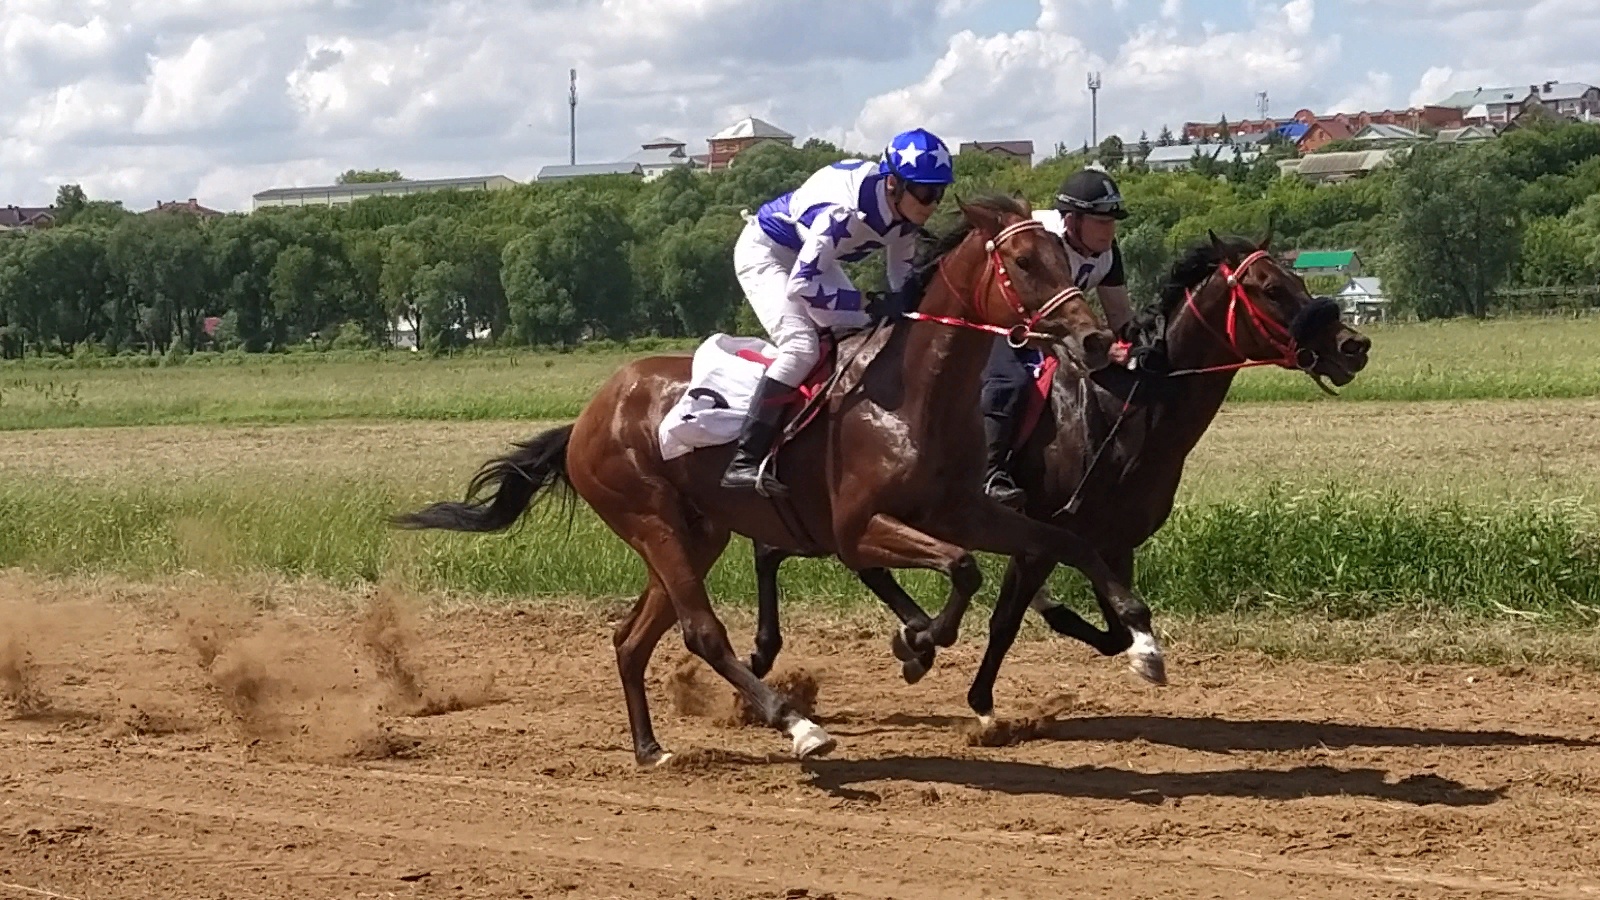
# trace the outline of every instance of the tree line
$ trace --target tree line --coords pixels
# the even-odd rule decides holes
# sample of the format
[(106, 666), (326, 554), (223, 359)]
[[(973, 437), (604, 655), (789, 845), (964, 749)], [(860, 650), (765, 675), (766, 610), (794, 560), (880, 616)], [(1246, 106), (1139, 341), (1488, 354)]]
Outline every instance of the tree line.
[[(379, 197), (340, 207), (272, 208), (208, 221), (179, 212), (137, 215), (66, 184), (57, 195), (58, 225), (48, 229), (0, 233), (0, 356), (67, 353), (162, 353), (210, 348), (273, 351), (306, 344), (356, 346), (385, 342), (395, 321), (412, 324), (424, 349), (443, 350), (479, 340), (501, 345), (569, 346), (583, 340), (697, 336), (719, 330), (755, 330), (734, 277), (730, 250), (748, 211), (846, 154), (815, 139), (800, 147), (759, 145), (716, 174), (675, 171), (649, 184), (623, 175), (524, 185), (508, 191)], [(1539, 303), (1561, 293), (1526, 289), (1600, 284), (1600, 125), (1546, 122), (1470, 147), (1419, 146), (1400, 162), (1359, 180), (1317, 187), (1278, 173), (1277, 161), (1293, 149), (1274, 148), (1253, 164), (1201, 160), (1190, 173), (1153, 173), (1123, 166), (1121, 139), (1026, 166), (974, 153), (957, 157), (958, 184), (945, 203), (982, 188), (1014, 192), (1043, 207), (1066, 175), (1093, 157), (1116, 170), (1131, 212), (1119, 234), (1134, 297), (1150, 299), (1173, 256), (1211, 231), (1257, 236), (1272, 228), (1274, 249), (1356, 249), (1403, 311), (1421, 318), (1492, 314), (1510, 292)], [(881, 269), (868, 262), (856, 273), (867, 287), (881, 286)]]

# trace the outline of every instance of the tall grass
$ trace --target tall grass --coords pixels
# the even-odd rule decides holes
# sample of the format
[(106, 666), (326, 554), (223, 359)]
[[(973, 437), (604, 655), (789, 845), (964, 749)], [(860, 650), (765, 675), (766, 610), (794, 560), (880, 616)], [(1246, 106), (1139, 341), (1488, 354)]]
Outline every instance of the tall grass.
[[(53, 573), (116, 573), (137, 576), (193, 570), (208, 573), (256, 571), (313, 576), (346, 585), (388, 579), (416, 588), (521, 598), (545, 596), (632, 597), (642, 588), (644, 571), (637, 557), (582, 506), (569, 518), (557, 504), (540, 506), (510, 534), (476, 535), (394, 532), (383, 523), (386, 515), (430, 500), (387, 484), (349, 481), (278, 489), (270, 484), (197, 483), (172, 491), (129, 486), (104, 489), (60, 482), (0, 486), (0, 566), (20, 566)], [(1568, 503), (1473, 505), (1454, 500), (1410, 500), (1391, 492), (1351, 493), (1336, 488), (1293, 491), (1272, 487), (1231, 500), (1184, 505), (1138, 558), (1138, 587), (1158, 612), (1190, 614), (1261, 610), (1359, 618), (1394, 610), (1444, 607), (1466, 615), (1492, 617), (1515, 613), (1561, 621), (1586, 619), (1600, 613), (1600, 533), (1592, 512)], [(875, 602), (851, 575), (833, 561), (792, 560), (784, 565), (782, 584), (791, 602), (858, 604)], [(751, 604), (755, 595), (748, 543), (737, 538), (711, 575), (711, 593), (719, 603)], [(928, 573), (906, 573), (902, 581), (927, 604), (941, 604), (947, 584)], [(1057, 573), (1056, 589), (1092, 609), (1076, 573)], [(992, 597), (1003, 560), (986, 558), (986, 598)]]
[[(0, 365), (0, 430), (75, 426), (225, 423), (280, 423), (343, 419), (440, 420), (571, 419), (618, 366), (646, 352), (686, 353), (690, 346), (679, 342), (655, 348), (568, 353), (498, 352), (434, 360), (398, 353), (291, 354), (264, 358), (224, 354), (206, 363), (156, 368), (89, 368), (111, 360), (14, 362)], [(1577, 320), (1545, 319), (1398, 325), (1368, 329), (1375, 342), (1370, 367), (1341, 393), (1347, 401), (1567, 398), (1600, 396), (1600, 318)], [(1306, 376), (1275, 370), (1250, 370), (1236, 378), (1229, 402), (1318, 399), (1322, 396)]]

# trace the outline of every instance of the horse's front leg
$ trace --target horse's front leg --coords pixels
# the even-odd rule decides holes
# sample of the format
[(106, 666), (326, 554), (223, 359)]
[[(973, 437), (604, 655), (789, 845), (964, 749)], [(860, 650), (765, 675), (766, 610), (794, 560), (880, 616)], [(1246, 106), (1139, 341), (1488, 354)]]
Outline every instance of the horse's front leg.
[[(879, 513), (871, 516), (852, 541), (841, 541), (839, 554), (842, 562), (863, 574), (874, 569), (918, 568), (939, 571), (951, 580), (951, 592), (948, 601), (937, 617), (925, 628), (906, 627), (902, 631), (903, 642), (915, 658), (931, 661), (934, 648), (951, 646), (955, 641), (961, 619), (982, 582), (982, 575), (975, 558), (963, 547), (922, 532), (887, 514)], [(899, 591), (912, 608), (920, 609), (903, 591)]]

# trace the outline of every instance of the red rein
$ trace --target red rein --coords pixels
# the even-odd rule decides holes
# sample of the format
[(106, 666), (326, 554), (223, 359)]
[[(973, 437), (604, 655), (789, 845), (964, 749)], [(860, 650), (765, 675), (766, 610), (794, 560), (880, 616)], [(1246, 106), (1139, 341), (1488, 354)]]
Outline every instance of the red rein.
[[(1193, 291), (1185, 291), (1186, 305), (1200, 323), (1209, 331), (1223, 341), (1232, 352), (1241, 358), (1240, 362), (1217, 366), (1169, 373), (1173, 375), (1198, 374), (1240, 370), (1249, 367), (1275, 365), (1290, 369), (1300, 369), (1295, 340), (1288, 330), (1274, 319), (1264, 314), (1250, 298), (1239, 280), (1250, 265), (1269, 256), (1267, 252), (1258, 250), (1242, 260), (1237, 268), (1230, 271), (1226, 263), (1219, 264), (1218, 272), (1226, 278), (1230, 295), (1224, 334), (1209, 323), (1195, 304)], [(1239, 349), (1239, 310), (1241, 306), (1260, 335), (1281, 355), (1275, 359), (1253, 360)]]
[[(1024, 321), (1020, 324), (1008, 329), (1003, 327), (954, 317), (936, 316), (918, 312), (904, 313), (906, 318), (981, 331), (1006, 336), (1009, 345), (1016, 348), (1024, 347), (1029, 340), (1053, 340), (1052, 336), (1035, 332), (1034, 327), (1047, 316), (1066, 303), (1083, 297), (1083, 292), (1075, 286), (1059, 291), (1035, 313), (1030, 313), (1017, 294), (1006, 270), (998, 248), (1009, 238), (1024, 231), (1046, 228), (1043, 223), (1032, 218), (1008, 226), (985, 244), (989, 259), (985, 278), (980, 279), (974, 291), (974, 305), (981, 305), (983, 290), (991, 270), (998, 281), (1001, 294)], [(941, 264), (940, 276), (953, 294), (960, 294)]]

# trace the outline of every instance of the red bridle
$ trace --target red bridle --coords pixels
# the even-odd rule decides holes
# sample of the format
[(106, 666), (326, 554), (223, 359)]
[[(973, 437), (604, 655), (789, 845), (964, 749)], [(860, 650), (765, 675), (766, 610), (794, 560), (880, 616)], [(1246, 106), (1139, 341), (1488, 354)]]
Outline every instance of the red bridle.
[[(1026, 231), (1045, 228), (1043, 223), (1033, 219), (1027, 219), (1006, 227), (984, 245), (989, 257), (983, 277), (979, 279), (974, 290), (974, 306), (981, 306), (989, 277), (997, 279), (1001, 295), (1024, 322), (1010, 328), (953, 317), (938, 316), (917, 312), (904, 313), (906, 318), (981, 331), (1006, 336), (1009, 346), (1021, 348), (1031, 340), (1054, 340), (1053, 336), (1032, 331), (1039, 322), (1063, 305), (1075, 299), (1083, 299), (1083, 292), (1075, 286), (1064, 289), (1056, 294), (1035, 313), (1030, 313), (1015, 290), (998, 248), (1009, 238)], [(941, 261), (940, 276), (952, 293), (959, 295), (959, 291), (951, 281)]]
[[(1235, 269), (1230, 269), (1225, 261), (1218, 266), (1218, 273), (1226, 279), (1230, 295), (1224, 333), (1219, 331), (1207, 320), (1195, 303), (1193, 290), (1185, 290), (1186, 306), (1206, 329), (1223, 341), (1230, 350), (1240, 358), (1240, 362), (1204, 368), (1177, 371), (1168, 374), (1181, 375), (1233, 371), (1256, 366), (1275, 365), (1288, 369), (1302, 370), (1308, 367), (1300, 362), (1300, 349), (1291, 332), (1276, 320), (1268, 316), (1252, 301), (1240, 280), (1250, 266), (1270, 256), (1266, 251), (1258, 250), (1245, 257)], [(1239, 348), (1239, 311), (1241, 306), (1259, 335), (1281, 355), (1268, 359), (1252, 359)]]

